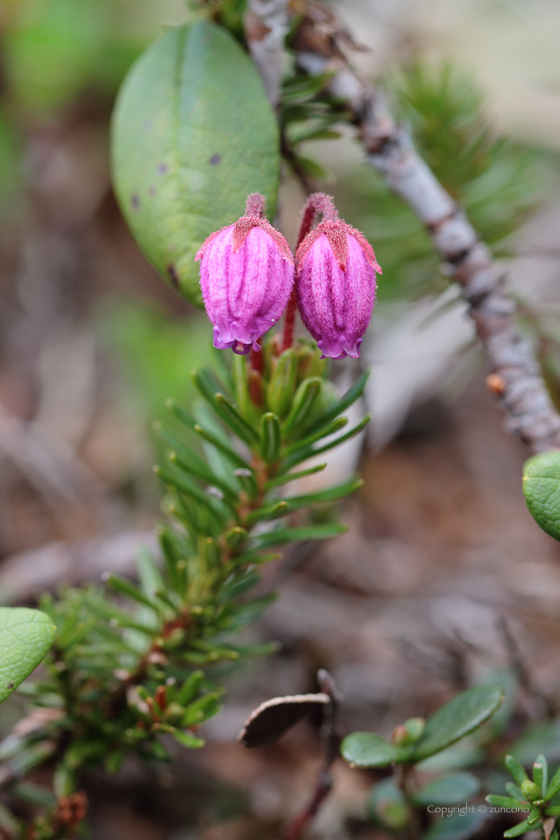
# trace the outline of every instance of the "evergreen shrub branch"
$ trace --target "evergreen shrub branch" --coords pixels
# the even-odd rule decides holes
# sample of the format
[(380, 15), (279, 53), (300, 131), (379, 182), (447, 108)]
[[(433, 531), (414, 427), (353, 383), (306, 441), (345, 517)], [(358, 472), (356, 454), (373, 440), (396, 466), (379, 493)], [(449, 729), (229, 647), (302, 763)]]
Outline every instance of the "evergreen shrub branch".
[[(192, 374), (201, 399), (190, 414), (175, 402), (169, 402), (169, 419), (155, 427), (168, 448), (163, 463), (155, 469), (165, 486), (165, 522), (159, 530), (163, 567), (146, 551), (138, 557), (139, 584), (107, 572), (104, 586), (90, 585), (65, 591), (59, 599), (43, 595), (40, 605), (57, 627), (56, 637), (40, 678), (19, 688), (31, 708), (18, 728), (0, 745), (4, 791), (17, 814), (25, 801), (42, 806), (51, 801), (46, 813), (27, 825), (0, 808), (0, 826), (7, 837), (49, 838), (74, 836), (76, 811), (84, 811), (83, 798), (77, 801), (83, 771), (98, 767), (115, 774), (127, 755), (135, 754), (147, 762), (170, 760), (170, 754), (162, 735), (170, 736), (186, 748), (198, 748), (204, 743), (197, 729), (220, 710), (224, 690), (219, 680), (219, 667), (247, 656), (269, 652), (272, 646), (240, 644), (239, 635), (273, 601), (274, 595), (251, 597), (262, 564), (278, 558), (277, 548), (297, 541), (322, 539), (344, 532), (344, 527), (335, 521), (311, 524), (303, 511), (313, 505), (335, 502), (355, 490), (361, 483), (357, 477), (316, 493), (288, 495), (289, 483), (324, 469), (324, 463), (298, 468), (303, 461), (329, 450), (361, 431), (367, 419), (347, 431), (344, 413), (361, 395), (367, 378), (363, 374), (341, 399), (326, 379), (326, 363), (312, 341), (302, 340), (281, 353), (277, 336), (264, 345), (261, 371), (255, 369), (247, 357), (235, 356), (231, 370), (222, 364), (219, 376), (209, 368)], [(37, 766), (45, 764), (53, 769), (53, 791), (25, 781)], [(67, 826), (61, 826), (61, 802), (67, 808)]]

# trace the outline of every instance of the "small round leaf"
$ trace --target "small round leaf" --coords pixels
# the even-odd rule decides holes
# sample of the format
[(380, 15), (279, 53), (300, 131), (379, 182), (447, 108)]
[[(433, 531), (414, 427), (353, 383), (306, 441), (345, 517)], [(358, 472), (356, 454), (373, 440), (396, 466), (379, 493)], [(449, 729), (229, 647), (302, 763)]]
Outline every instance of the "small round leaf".
[(15, 608), (1, 607), (0, 612), (0, 703), (7, 699), (13, 692), (44, 658), (54, 639), (56, 629), (49, 616), (40, 611), (26, 608)]
[(560, 450), (536, 455), (528, 460), (524, 465), (523, 490), (527, 506), (532, 516), (545, 532), (560, 541)]
[(400, 748), (387, 741), (375, 733), (363, 732), (355, 732), (345, 738), (342, 743), (341, 750), (344, 759), (352, 765), (358, 767), (385, 767), (395, 762), (405, 761), (410, 751), (405, 748)]
[(488, 812), (482, 812), (475, 808), (475, 810), (463, 813), (459, 811), (448, 816), (445, 816), (435, 821), (428, 831), (423, 836), (423, 840), (466, 840), (478, 834), (482, 826), (489, 816)]
[(477, 794), (480, 788), (480, 782), (473, 774), (466, 772), (456, 772), (432, 780), (412, 797), (415, 804), (422, 805), (452, 805), (465, 803), (473, 796)]
[(404, 794), (392, 779), (384, 779), (373, 787), (368, 798), (368, 815), (373, 822), (394, 831), (399, 831), (406, 827), (410, 817), (410, 810)]

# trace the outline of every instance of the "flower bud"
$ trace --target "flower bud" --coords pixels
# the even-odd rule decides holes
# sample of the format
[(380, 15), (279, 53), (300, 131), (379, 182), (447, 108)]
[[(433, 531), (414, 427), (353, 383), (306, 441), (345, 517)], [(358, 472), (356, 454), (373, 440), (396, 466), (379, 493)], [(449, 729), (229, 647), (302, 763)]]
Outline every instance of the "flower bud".
[(246, 355), (250, 349), (261, 350), (257, 340), (277, 322), (284, 312), (292, 291), (294, 276), (293, 257), (286, 239), (264, 217), (264, 198), (257, 193), (248, 197), (246, 212), (237, 222), (211, 234), (202, 245), (195, 258), (200, 264), (200, 279), (202, 294), (207, 314), (214, 327), (214, 346), (219, 349), (232, 348), (236, 353)]
[(296, 253), (296, 285), (299, 312), (305, 325), (318, 344), (324, 357), (339, 359), (349, 356), (359, 358), (362, 338), (369, 324), (375, 300), (376, 286), (376, 272), (382, 273), (371, 246), (362, 234), (338, 218), (338, 214), (329, 198), (318, 193), (319, 201), (312, 195), (320, 212), (324, 212), (324, 220), (306, 235)]
[(423, 734), (426, 722), (424, 718), (417, 717), (409, 719), (402, 724), (395, 727), (392, 734), (392, 743), (398, 746), (409, 746), (417, 743)]
[(533, 782), (529, 780), (524, 780), (521, 785), (521, 790), (527, 801), (530, 802), (541, 798), (542, 793), (538, 785)]

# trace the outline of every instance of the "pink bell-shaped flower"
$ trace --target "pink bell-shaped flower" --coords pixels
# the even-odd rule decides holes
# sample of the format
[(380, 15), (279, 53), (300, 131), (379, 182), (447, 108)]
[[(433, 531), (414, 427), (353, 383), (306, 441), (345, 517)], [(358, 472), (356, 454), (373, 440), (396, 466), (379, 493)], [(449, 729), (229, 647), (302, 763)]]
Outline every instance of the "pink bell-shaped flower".
[(376, 272), (382, 273), (372, 247), (362, 234), (340, 219), (330, 197), (315, 193), (310, 198), (304, 212), (303, 220), (314, 217), (317, 212), (323, 213), (323, 221), (307, 233), (296, 252), (296, 285), (298, 308), (304, 324), (315, 339), (325, 358), (341, 359), (347, 356), (359, 357), (362, 338), (370, 322), (376, 294)]
[(211, 234), (202, 245), (195, 258), (200, 264), (200, 280), (203, 299), (207, 314), (214, 327), (214, 346), (219, 349), (232, 348), (236, 353), (245, 355), (252, 349), (261, 350), (257, 340), (281, 318), (290, 297), (294, 281), (294, 261), (287, 239), (264, 218), (265, 199), (259, 193), (248, 196), (245, 214), (237, 222)]

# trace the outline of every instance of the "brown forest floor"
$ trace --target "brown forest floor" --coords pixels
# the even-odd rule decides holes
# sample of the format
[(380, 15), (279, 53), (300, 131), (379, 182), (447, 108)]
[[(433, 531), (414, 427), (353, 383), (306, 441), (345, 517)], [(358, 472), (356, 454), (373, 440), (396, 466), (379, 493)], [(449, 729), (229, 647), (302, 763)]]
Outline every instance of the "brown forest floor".
[[(376, 457), (366, 454), (362, 464), (364, 488), (342, 511), (351, 532), (307, 554), (292, 555), (268, 572), (263, 586), (278, 586), (281, 596), (252, 634), (281, 643), (279, 654), (249, 664), (228, 679), (229, 696), (224, 712), (205, 728), (210, 746), (198, 753), (178, 752), (174, 768), (156, 778), (130, 762), (115, 781), (96, 776), (89, 780), (94, 840), (244, 840), (279, 837), (280, 825), (306, 803), (322, 756), (316, 727), (303, 723), (275, 747), (247, 752), (234, 739), (248, 712), (269, 696), (313, 690), (318, 667), (331, 671), (344, 697), (342, 716), (345, 730), (368, 728), (386, 735), (404, 718), (425, 714), (452, 693), (492, 669), (514, 665), (529, 683), (522, 698), (528, 715), (538, 714), (560, 668), (560, 547), (537, 528), (524, 507), (520, 478), (525, 452), (502, 428), (502, 419), (479, 374), (453, 403), (432, 400), (415, 411), (397, 440)], [(115, 362), (96, 344), (90, 318), (99, 301), (115, 294), (156, 301), (175, 316), (188, 310), (156, 277), (138, 254), (122, 222), (110, 192), (105, 151), (106, 114), (91, 107), (55, 134), (43, 134), (34, 139), (29, 156), (31, 186), (25, 210), (6, 221), (0, 233), (0, 462), (0, 556), (5, 558), (58, 541), (78, 540), (105, 532), (150, 528), (158, 517), (156, 500), (149, 492), (143, 498), (130, 475), (145, 469), (151, 457), (136, 426), (115, 408)], [(349, 770), (340, 761), (335, 768), (336, 784), (315, 825), (322, 840), (344, 837), (342, 825), (363, 815), (365, 795), (373, 776)], [(21, 585), (28, 595), (44, 568), (37, 567)], [(68, 444), (54, 449), (45, 429)], [(3, 712), (1, 726), (8, 729), (13, 712)], [(508, 633), (500, 622), (509, 615)], [(376, 835), (370, 828), (359, 837)]]

